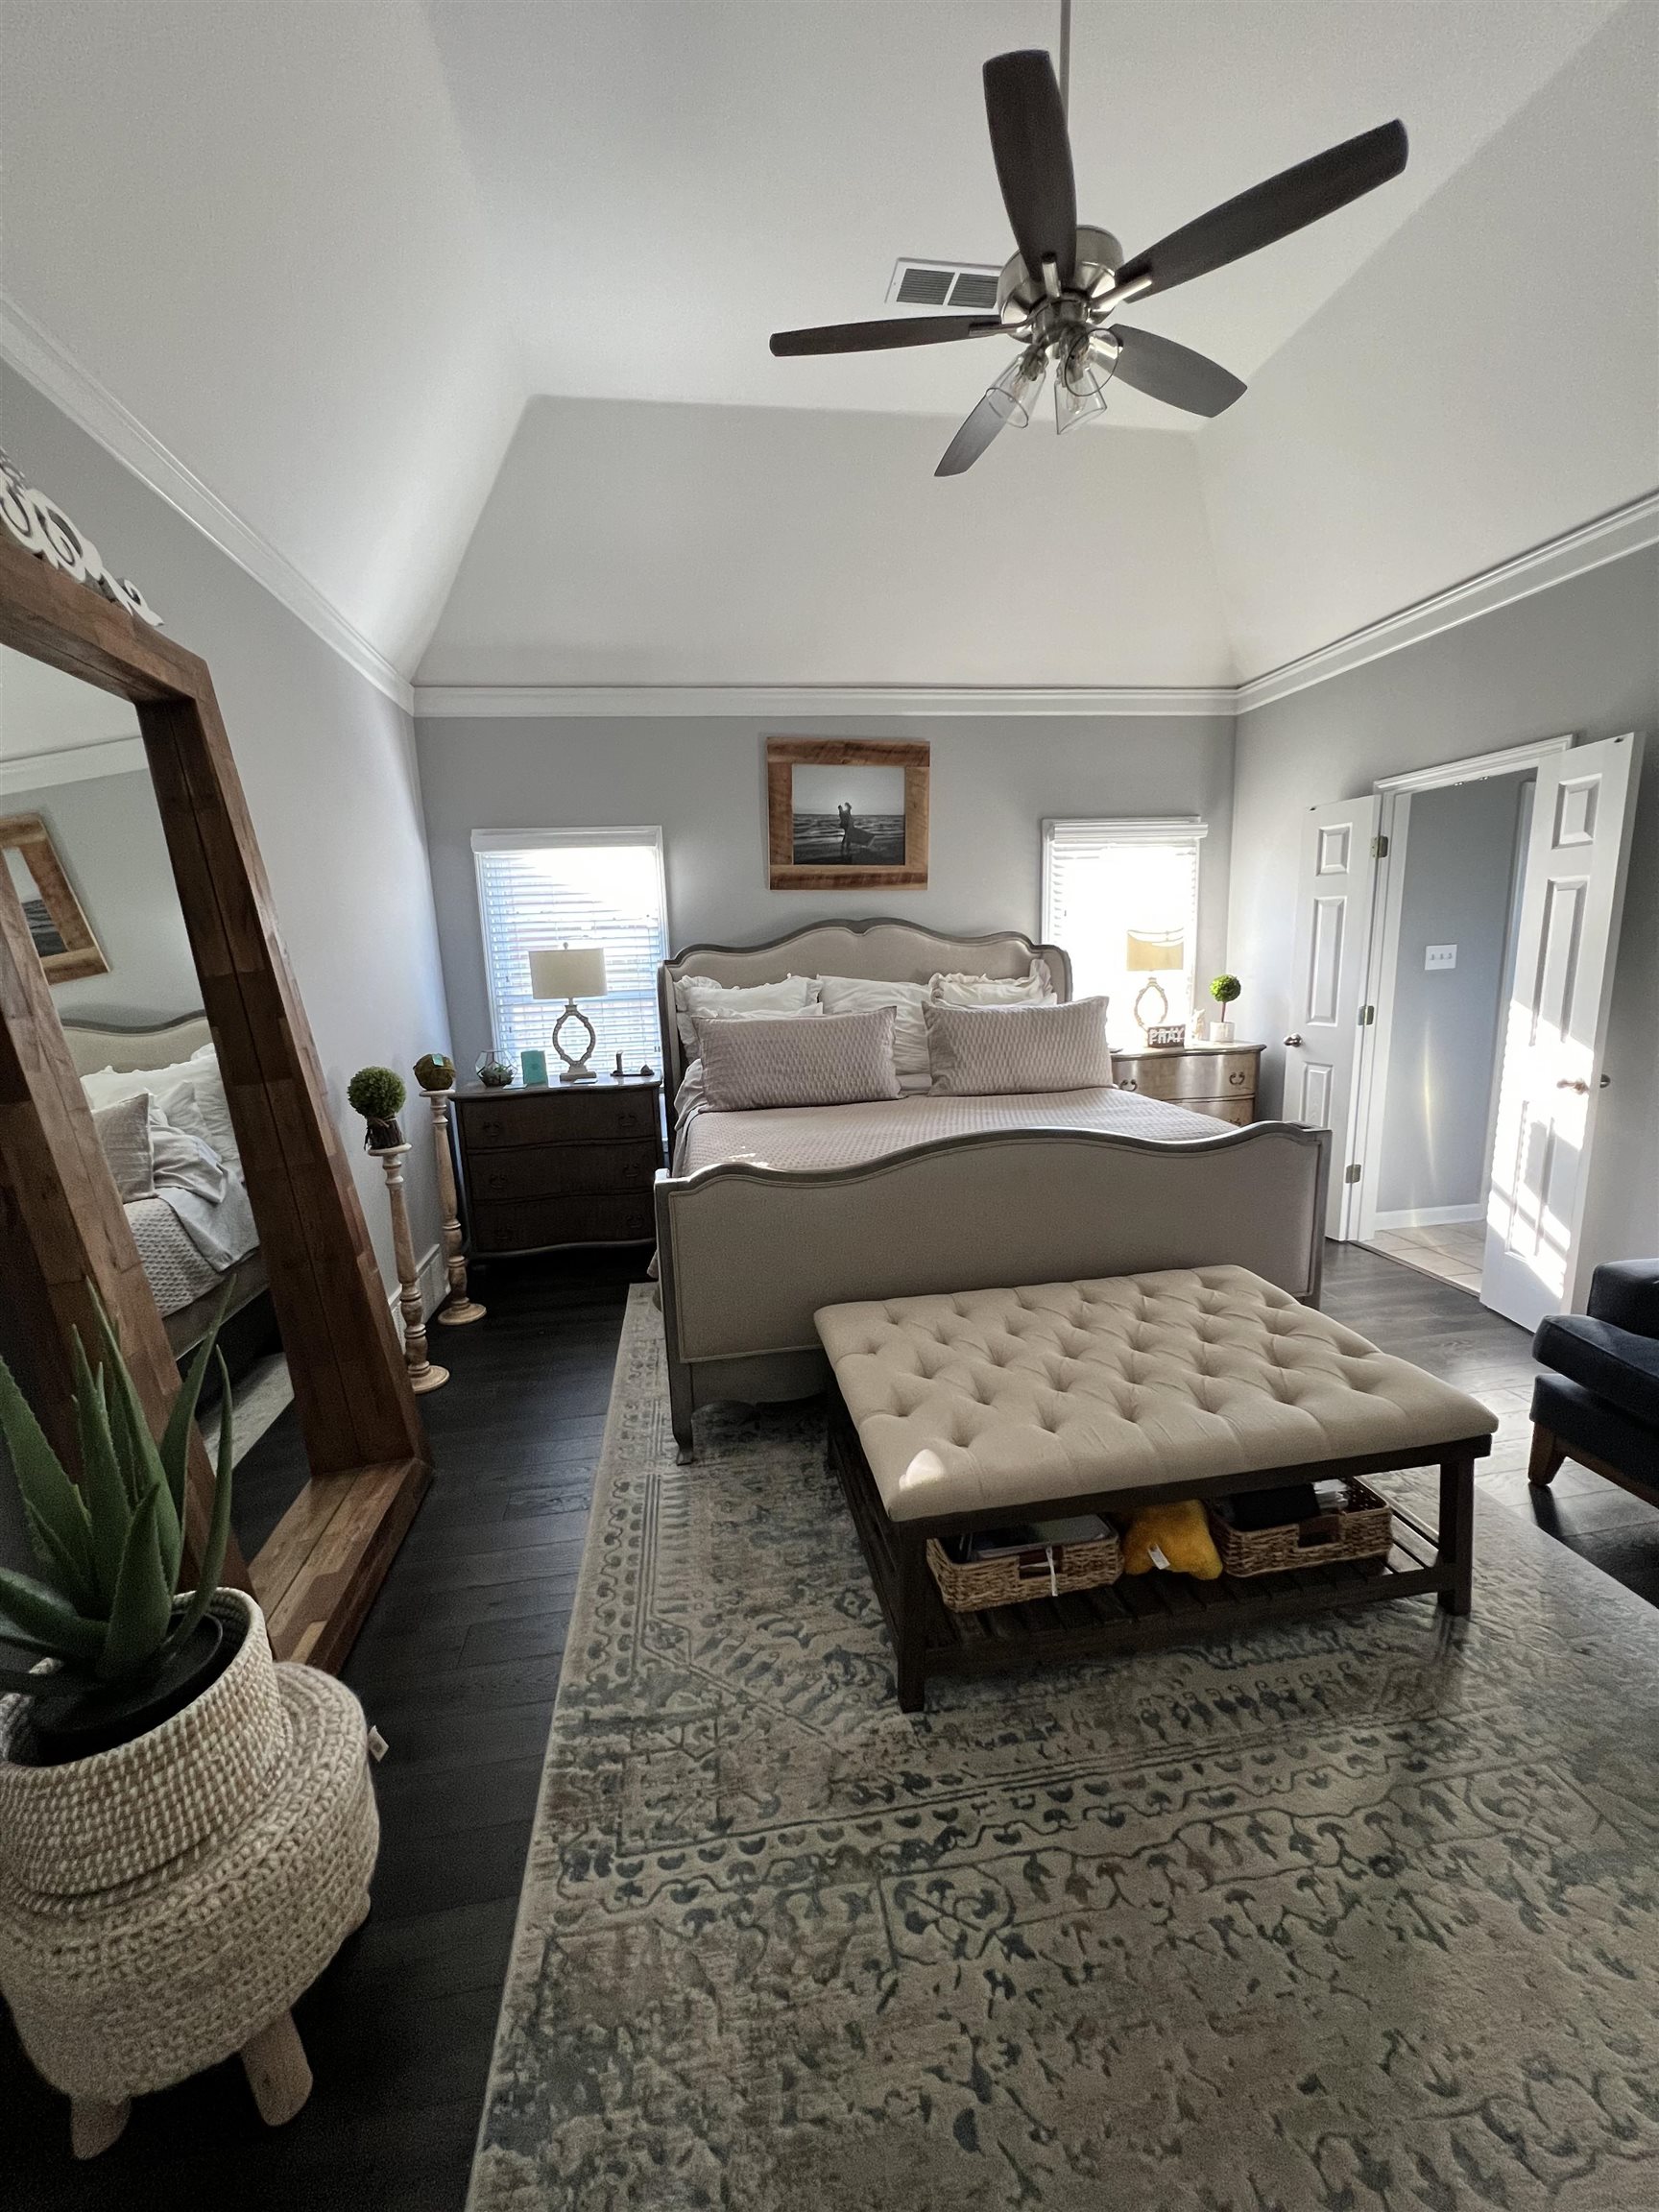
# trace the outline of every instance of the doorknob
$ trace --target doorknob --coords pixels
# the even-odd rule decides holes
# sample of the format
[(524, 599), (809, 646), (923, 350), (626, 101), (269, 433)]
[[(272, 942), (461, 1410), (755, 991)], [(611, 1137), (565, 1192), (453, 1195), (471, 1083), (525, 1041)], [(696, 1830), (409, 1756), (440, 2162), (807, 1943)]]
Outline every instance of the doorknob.
[(1580, 1079), (1563, 1079), (1558, 1080), (1556, 1087), (1581, 1094), (1587, 1094), (1590, 1087), (1587, 1081)]
[(1286, 1046), (1299, 1047), (1303, 1046), (1303, 1039), (1299, 1033), (1294, 1033), (1284, 1038), (1284, 1043)]

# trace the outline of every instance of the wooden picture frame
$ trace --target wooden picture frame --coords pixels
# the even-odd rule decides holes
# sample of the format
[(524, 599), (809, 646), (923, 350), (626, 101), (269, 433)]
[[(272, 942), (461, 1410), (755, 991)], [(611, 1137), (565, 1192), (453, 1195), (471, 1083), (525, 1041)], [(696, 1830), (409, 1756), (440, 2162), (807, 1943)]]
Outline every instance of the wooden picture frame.
[[(768, 736), (765, 748), (769, 872), (770, 889), (867, 889), (923, 887), (927, 885), (930, 749), (926, 741), (813, 739)], [(849, 778), (843, 787), (832, 775), (825, 779), (819, 805), (810, 810), (796, 808), (796, 769), (861, 771), (874, 799), (873, 809), (859, 814), (852, 795), (835, 802), (838, 790), (856, 795), (858, 783)], [(892, 805), (882, 806), (880, 790), (870, 771), (902, 776), (902, 840), (897, 860), (877, 859), (889, 825), (900, 821), (898, 782), (894, 782)], [(863, 844), (872, 857), (852, 857)]]
[[(285, 953), (268, 882), (206, 665), (131, 611), (142, 596), (123, 582), (107, 592), (78, 538), (49, 537), (44, 554), (29, 549), (0, 484), (0, 642), (134, 704), (266, 1265), (312, 1477), (250, 1566), (231, 1538), (223, 1578), (258, 1596), (276, 1655), (336, 1668), (345, 1657), (430, 1479), (430, 1456), (358, 1198), (329, 1110), (305, 1012)], [(7, 1254), (7, 1351), (21, 1358), (47, 1432), (75, 1466), (70, 1331), (95, 1341), (94, 1292), (114, 1321), (152, 1429), (159, 1434), (180, 1384), (176, 1365), (10, 873), (0, 869), (0, 1240)], [(214, 1479), (199, 1433), (186, 1471), (186, 1576), (203, 1552)]]
[[(51, 985), (108, 973), (108, 963), (62, 865), (44, 819), (37, 812), (0, 816), (0, 853), (7, 856), (6, 870), (23, 904), (31, 938)], [(33, 900), (25, 898), (10, 856), (15, 854), (36, 895)]]

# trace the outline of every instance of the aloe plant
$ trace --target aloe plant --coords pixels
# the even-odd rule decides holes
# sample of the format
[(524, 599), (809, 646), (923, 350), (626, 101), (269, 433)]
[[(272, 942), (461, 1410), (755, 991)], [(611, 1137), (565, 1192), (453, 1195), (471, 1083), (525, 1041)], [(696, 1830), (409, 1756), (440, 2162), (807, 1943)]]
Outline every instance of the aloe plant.
[[(0, 1667), (0, 1690), (57, 1697), (101, 1685), (129, 1683), (155, 1671), (191, 1636), (216, 1593), (229, 1527), (232, 1454), (229, 1376), (217, 1347), (218, 1318), (190, 1364), (159, 1444), (153, 1438), (113, 1329), (100, 1303), (96, 1310), (105, 1357), (94, 1374), (77, 1331), (74, 1334), (75, 1410), (82, 1481), (74, 1481), (50, 1445), (10, 1369), (0, 1359), (0, 1423), (21, 1494), (29, 1535), (44, 1578), (0, 1568), (0, 1641), (60, 1663), (60, 1672), (43, 1675)], [(180, 1612), (175, 1604), (182, 1560), (186, 1463), (197, 1404), (210, 1357), (217, 1360), (223, 1391), (215, 1488), (207, 1539), (193, 1597)]]

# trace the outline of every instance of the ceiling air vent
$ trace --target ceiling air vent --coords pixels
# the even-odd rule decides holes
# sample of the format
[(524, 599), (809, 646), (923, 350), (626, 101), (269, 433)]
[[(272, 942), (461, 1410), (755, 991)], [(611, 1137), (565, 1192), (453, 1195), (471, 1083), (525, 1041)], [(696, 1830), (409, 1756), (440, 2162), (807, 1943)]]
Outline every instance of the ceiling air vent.
[(887, 296), (888, 302), (916, 307), (936, 307), (978, 313), (996, 312), (998, 268), (990, 266), (902, 258), (896, 264)]

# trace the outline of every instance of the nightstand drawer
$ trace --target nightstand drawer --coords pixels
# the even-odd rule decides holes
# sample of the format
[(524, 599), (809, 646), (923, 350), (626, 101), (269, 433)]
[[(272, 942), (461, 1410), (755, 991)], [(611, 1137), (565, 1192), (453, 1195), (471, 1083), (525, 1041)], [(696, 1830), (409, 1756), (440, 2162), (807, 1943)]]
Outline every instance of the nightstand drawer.
[(649, 1189), (636, 1195), (600, 1195), (474, 1203), (471, 1215), (473, 1250), (481, 1254), (501, 1254), (569, 1243), (644, 1240), (655, 1237), (654, 1206)]
[(655, 1142), (659, 1094), (652, 1089), (611, 1092), (570, 1087), (562, 1091), (508, 1094), (501, 1104), (469, 1096), (458, 1102), (465, 1147), (476, 1152), (502, 1147), (600, 1142), (636, 1137)]
[(568, 1143), (482, 1150), (472, 1164), (469, 1183), (475, 1206), (496, 1200), (521, 1200), (604, 1193), (624, 1193), (650, 1190), (660, 1161), (655, 1140), (627, 1143)]
[(1247, 1098), (1253, 1096), (1256, 1085), (1257, 1055), (1252, 1051), (1202, 1050), (1155, 1055), (1115, 1054), (1113, 1070), (1119, 1086), (1149, 1097), (1192, 1104), (1203, 1099)]
[(1237, 1126), (1248, 1126), (1256, 1116), (1253, 1100), (1213, 1099), (1190, 1099), (1185, 1102), (1190, 1110), (1219, 1121)]

